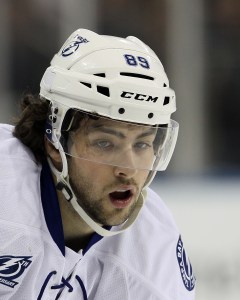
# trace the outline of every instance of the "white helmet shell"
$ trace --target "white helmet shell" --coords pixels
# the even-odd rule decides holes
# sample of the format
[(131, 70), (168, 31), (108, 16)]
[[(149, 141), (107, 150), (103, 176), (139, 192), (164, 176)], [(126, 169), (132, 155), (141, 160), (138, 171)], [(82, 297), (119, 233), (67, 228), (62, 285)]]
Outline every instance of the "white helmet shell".
[(176, 110), (175, 92), (169, 88), (169, 82), (163, 67), (156, 55), (150, 48), (141, 41), (135, 37), (120, 38), (108, 36), (100, 35), (85, 29), (77, 29), (67, 40), (51, 62), (51, 66), (46, 71), (41, 82), (41, 86), (40, 95), (54, 103), (55, 102), (71, 108), (76, 108), (88, 112), (96, 112), (100, 115), (119, 120), (150, 125), (159, 124), (165, 124), (169, 123), (171, 114)]

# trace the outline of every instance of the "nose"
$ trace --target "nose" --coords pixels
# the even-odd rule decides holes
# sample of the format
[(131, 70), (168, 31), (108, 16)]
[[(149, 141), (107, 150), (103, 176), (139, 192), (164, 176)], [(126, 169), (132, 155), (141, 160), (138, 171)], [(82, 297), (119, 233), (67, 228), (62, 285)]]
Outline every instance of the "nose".
[(136, 164), (136, 161), (134, 164), (133, 154), (131, 150), (128, 151), (126, 151), (122, 156), (121, 154), (121, 159), (119, 156), (119, 164), (114, 167), (114, 175), (117, 177), (131, 178), (135, 176), (138, 171)]
[(136, 175), (137, 171), (137, 169), (135, 169), (119, 166), (115, 166), (114, 169), (114, 174), (116, 177), (120, 177), (127, 178), (127, 179), (132, 178)]

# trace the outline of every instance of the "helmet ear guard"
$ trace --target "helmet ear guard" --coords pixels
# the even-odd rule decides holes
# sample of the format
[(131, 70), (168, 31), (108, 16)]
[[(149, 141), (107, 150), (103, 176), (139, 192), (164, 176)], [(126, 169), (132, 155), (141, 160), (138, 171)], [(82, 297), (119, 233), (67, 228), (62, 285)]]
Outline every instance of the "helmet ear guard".
[[(149, 185), (153, 179), (157, 170), (165, 170), (171, 158), (176, 143), (178, 131), (178, 123), (170, 119), (171, 115), (176, 109), (175, 93), (169, 86), (168, 78), (160, 61), (152, 49), (136, 37), (119, 38), (115, 37), (100, 35), (85, 29), (78, 29), (69, 37), (51, 62), (51, 66), (47, 68), (41, 81), (40, 96), (50, 101), (53, 108), (46, 126), (46, 133), (47, 137), (59, 151), (63, 162), (63, 167), (61, 171), (56, 170), (50, 161), (50, 166), (58, 181), (58, 187), (62, 190), (70, 190), (72, 194), (70, 201), (74, 208), (90, 227), (102, 235), (109, 235), (87, 215), (79, 205), (69, 183), (67, 158), (68, 152), (68, 139), (69, 131), (75, 127), (75, 120), (74, 116), (77, 111), (89, 114), (97, 114), (102, 118), (144, 126), (155, 126), (159, 128), (160, 140), (156, 142), (155, 159), (150, 170), (145, 186)], [(143, 202), (142, 195), (141, 204), (126, 223), (126, 229), (135, 219)], [(114, 234), (120, 233), (113, 230)]]

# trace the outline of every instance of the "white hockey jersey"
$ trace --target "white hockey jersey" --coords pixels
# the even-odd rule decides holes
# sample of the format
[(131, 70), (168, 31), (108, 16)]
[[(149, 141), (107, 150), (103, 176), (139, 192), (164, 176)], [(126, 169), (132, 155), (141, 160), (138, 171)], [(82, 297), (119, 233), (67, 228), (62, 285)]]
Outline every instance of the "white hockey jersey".
[(60, 211), (50, 170), (46, 164), (42, 166), (37, 163), (32, 153), (17, 139), (12, 136), (13, 127), (1, 124), (0, 129), (0, 300), (53, 300), (57, 299), (74, 300), (194, 300), (195, 282), (190, 263), (182, 244), (181, 237), (169, 211), (161, 200), (152, 190), (148, 188), (148, 196), (145, 204), (136, 222), (125, 232), (115, 236), (102, 238), (98, 234), (94, 234), (88, 246), (77, 253), (65, 246)]

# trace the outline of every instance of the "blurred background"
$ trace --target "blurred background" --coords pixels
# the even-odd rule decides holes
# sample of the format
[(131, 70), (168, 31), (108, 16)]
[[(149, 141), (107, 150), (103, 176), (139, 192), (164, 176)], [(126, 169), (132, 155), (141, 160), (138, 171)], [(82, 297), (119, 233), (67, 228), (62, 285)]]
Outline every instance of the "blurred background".
[(178, 111), (172, 117), (180, 123), (180, 131), (177, 146), (172, 160), (166, 172), (158, 174), (152, 185), (171, 209), (178, 225), (197, 277), (197, 300), (240, 300), (240, 243), (238, 229), (240, 225), (239, 215), (240, 211), (240, 93), (240, 0), (183, 0), (179, 1), (169, 0), (67, 0), (2, 0), (1, 4), (0, 17), (0, 48), (1, 52), (0, 77), (0, 123), (11, 123), (18, 110), (18, 102), (25, 90), (38, 94), (40, 80), (51, 59), (69, 35), (76, 29), (81, 27), (90, 29), (102, 34), (121, 36), (135, 35), (151, 46), (160, 58), (170, 79), (170, 86), (176, 91)]

